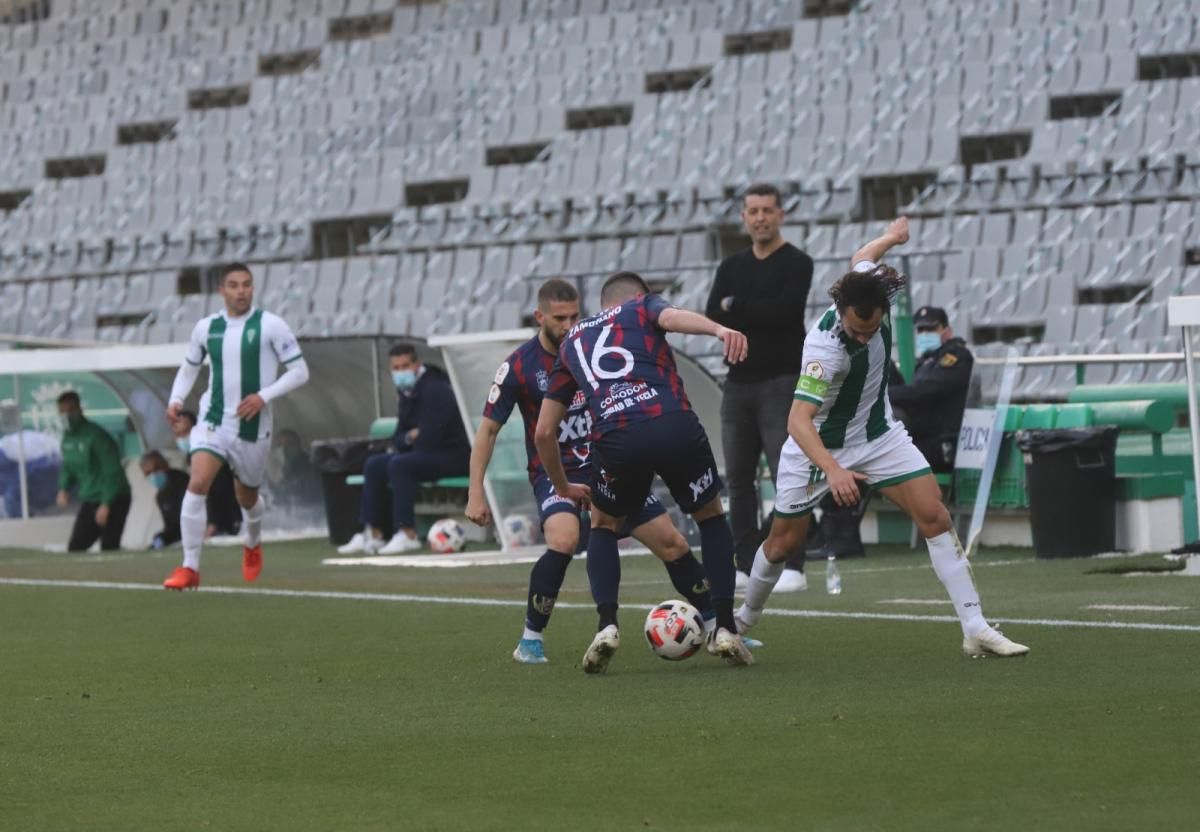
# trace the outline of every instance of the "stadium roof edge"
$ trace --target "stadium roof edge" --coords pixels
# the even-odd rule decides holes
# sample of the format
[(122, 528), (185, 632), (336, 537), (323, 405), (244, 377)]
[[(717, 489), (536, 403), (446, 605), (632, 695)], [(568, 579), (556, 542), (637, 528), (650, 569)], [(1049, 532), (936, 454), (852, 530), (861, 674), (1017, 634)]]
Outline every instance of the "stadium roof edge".
[(149, 345), (113, 345), (103, 349), (89, 348), (42, 349), (34, 350), (16, 350), (0, 352), (0, 375), (21, 375), (51, 372), (83, 372), (137, 370), (177, 367), (182, 363), (187, 347), (186, 343)]

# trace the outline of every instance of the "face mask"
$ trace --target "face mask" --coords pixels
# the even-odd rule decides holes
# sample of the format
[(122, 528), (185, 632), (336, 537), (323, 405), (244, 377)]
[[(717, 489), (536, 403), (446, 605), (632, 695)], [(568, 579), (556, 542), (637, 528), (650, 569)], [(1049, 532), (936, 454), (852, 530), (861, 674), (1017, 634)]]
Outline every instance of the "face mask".
[(185, 454), (188, 454), (190, 450), (190, 440), (186, 437), (180, 437), (175, 440), (175, 444), (179, 451)]
[(167, 473), (163, 471), (156, 471), (149, 474), (148, 479), (149, 481), (155, 489), (161, 491), (167, 486), (168, 478)]
[(401, 370), (397, 371), (392, 371), (392, 377), (395, 387), (400, 390), (408, 390), (415, 386), (416, 380), (416, 372), (413, 370)]
[(940, 335), (935, 332), (918, 332), (915, 340), (917, 356), (920, 356), (932, 351), (938, 350), (942, 344)]

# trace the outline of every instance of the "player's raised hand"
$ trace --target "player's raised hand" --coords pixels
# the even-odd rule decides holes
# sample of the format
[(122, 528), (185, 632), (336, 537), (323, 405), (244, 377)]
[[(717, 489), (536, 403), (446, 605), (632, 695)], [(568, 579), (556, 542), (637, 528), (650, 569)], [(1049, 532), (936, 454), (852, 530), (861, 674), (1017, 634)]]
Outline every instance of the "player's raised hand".
[(265, 403), (259, 394), (251, 394), (243, 399), (239, 404), (236, 413), (240, 420), (248, 420), (253, 418), (265, 407)]
[(868, 476), (862, 473), (839, 468), (837, 471), (828, 474), (828, 480), (835, 502), (840, 506), (847, 507), (855, 505), (860, 497), (858, 482), (867, 480)]
[(748, 343), (744, 333), (721, 326), (714, 335), (724, 343), (724, 355), (729, 364), (738, 364), (748, 356)]
[(906, 243), (909, 239), (909, 235), (908, 220), (906, 216), (901, 216), (890, 223), (885, 233), (890, 237), (895, 245), (900, 245)]
[(590, 505), (590, 487), (580, 484), (570, 482), (565, 490), (556, 490), (560, 497), (570, 500), (582, 509), (587, 509)]
[(485, 527), (491, 524), (492, 520), (490, 509), (483, 494), (478, 494), (469, 492), (468, 501), (465, 512), (467, 518), (481, 527)]

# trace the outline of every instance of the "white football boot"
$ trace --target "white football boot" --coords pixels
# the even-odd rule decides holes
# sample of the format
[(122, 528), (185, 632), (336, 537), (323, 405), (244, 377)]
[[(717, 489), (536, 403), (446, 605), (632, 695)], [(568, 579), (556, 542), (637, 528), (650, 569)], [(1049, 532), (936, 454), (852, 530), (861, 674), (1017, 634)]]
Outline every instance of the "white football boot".
[(423, 545), (419, 538), (414, 537), (410, 538), (403, 532), (396, 532), (388, 543), (378, 550), (378, 554), (389, 555), (402, 554), (419, 550), (423, 548)]
[(990, 626), (986, 626), (973, 636), (965, 637), (963, 643), (963, 652), (974, 658), (991, 656), (998, 657), (1010, 657), (1023, 656), (1029, 652), (1029, 647), (1015, 642), (1007, 638), (998, 630)]
[(585, 673), (596, 674), (605, 672), (610, 660), (620, 646), (620, 639), (619, 630), (616, 625), (608, 625), (597, 633), (583, 657), (582, 668)]
[(799, 592), (807, 590), (808, 586), (807, 578), (805, 573), (795, 569), (785, 568), (775, 586), (773, 592)]
[(724, 628), (718, 628), (709, 640), (707, 646), (709, 653), (725, 660), (728, 664), (736, 666), (747, 666), (755, 664), (753, 656), (741, 637)]

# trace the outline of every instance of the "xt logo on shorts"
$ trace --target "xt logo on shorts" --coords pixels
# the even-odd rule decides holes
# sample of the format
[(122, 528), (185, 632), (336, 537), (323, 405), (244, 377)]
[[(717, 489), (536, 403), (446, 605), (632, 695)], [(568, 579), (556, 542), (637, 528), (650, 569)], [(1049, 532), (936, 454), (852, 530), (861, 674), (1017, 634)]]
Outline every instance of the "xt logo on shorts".
[(713, 484), (715, 476), (713, 470), (710, 468), (698, 479), (689, 483), (693, 500), (697, 499)]

